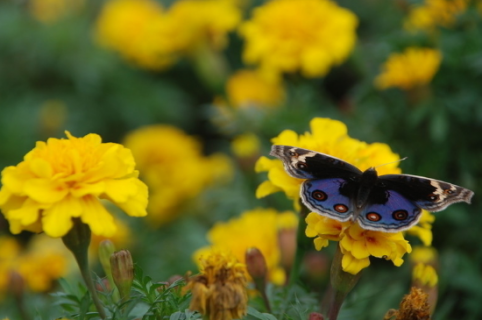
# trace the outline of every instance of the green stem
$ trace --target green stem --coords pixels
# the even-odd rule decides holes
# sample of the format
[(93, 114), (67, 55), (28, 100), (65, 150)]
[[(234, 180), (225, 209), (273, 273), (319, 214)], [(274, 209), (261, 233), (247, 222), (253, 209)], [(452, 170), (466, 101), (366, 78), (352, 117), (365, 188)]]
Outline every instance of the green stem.
[(78, 219), (74, 219), (74, 226), (62, 239), (67, 248), (73, 253), (79, 267), (81, 274), (90, 293), (95, 306), (99, 314), (100, 318), (105, 319), (106, 317), (105, 311), (97, 294), (90, 272), (88, 264), (88, 252), (91, 236), (91, 231), (88, 225), (84, 224)]
[(296, 252), (293, 264), (290, 273), (288, 285), (294, 285), (298, 281), (300, 274), (301, 266), (306, 252), (311, 244), (311, 240), (305, 236), (305, 230), (307, 225), (305, 220), (310, 211), (301, 203), (301, 207), (297, 232)]
[(361, 272), (355, 275), (343, 271), (341, 263), (343, 255), (341, 251), (339, 244), (332, 263), (330, 274), (330, 285), (324, 298), (322, 304), (322, 312), (328, 315), (328, 320), (336, 320), (344, 300), (348, 294), (354, 287), (358, 281), (361, 275)]

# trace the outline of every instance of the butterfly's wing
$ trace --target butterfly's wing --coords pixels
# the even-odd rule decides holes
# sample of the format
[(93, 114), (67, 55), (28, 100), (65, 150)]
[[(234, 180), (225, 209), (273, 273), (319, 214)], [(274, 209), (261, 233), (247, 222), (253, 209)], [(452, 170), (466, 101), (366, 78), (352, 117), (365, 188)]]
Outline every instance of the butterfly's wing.
[(350, 182), (341, 178), (330, 178), (326, 179), (313, 179), (304, 181), (301, 188), (301, 197), (305, 205), (311, 210), (321, 215), (341, 221), (346, 221), (350, 219), (354, 211), (354, 208), (352, 192), (355, 186), (350, 187)]
[(285, 170), (293, 177), (301, 179), (314, 179), (333, 178), (356, 179), (362, 172), (354, 166), (344, 161), (337, 158), (313, 151), (296, 147), (279, 145), (274, 145), (271, 150), (270, 155), (277, 157), (282, 160)]
[(369, 197), (366, 205), (355, 215), (358, 223), (365, 229), (386, 232), (397, 232), (405, 230), (418, 223), (421, 216), (421, 208), (413, 201), (408, 199), (397, 191), (382, 188), (378, 187), (373, 190)]
[(387, 189), (396, 191), (404, 197), (413, 202), (419, 207), (426, 210), (434, 212), (443, 210), (451, 204), (459, 202), (465, 202), (470, 203), (472, 197), (474, 193), (468, 189), (442, 181), (419, 176), (401, 174), (399, 175), (383, 175), (379, 177), (379, 182)]
[(360, 211), (355, 213), (356, 219), (363, 228), (373, 230), (388, 232), (396, 232), (405, 230), (416, 224), (420, 219), (422, 208), (431, 211), (441, 211), (451, 204), (458, 202), (465, 202), (469, 203), (473, 193), (471, 190), (445, 182), (418, 176), (401, 174), (399, 175), (383, 175), (378, 178), (377, 184), (371, 192), (364, 207)]

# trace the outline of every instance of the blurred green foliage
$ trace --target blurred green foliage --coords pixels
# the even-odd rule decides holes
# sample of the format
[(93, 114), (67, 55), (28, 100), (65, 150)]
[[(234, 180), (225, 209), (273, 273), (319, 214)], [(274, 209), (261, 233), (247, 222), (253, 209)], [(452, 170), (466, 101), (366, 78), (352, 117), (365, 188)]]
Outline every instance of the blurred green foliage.
[[(479, 242), (482, 225), (482, 205), (478, 197), (482, 189), (482, 14), (472, 7), (462, 14), (452, 28), (440, 28), (436, 37), (409, 33), (402, 28), (405, 13), (395, 1), (338, 1), (341, 5), (353, 11), (360, 18), (357, 47), (348, 61), (332, 70), (326, 78), (306, 79), (298, 75), (285, 76), (287, 97), (284, 105), (267, 116), (262, 111), (234, 119), (229, 132), (218, 128), (211, 120), (213, 99), (220, 92), (212, 92), (188, 61), (184, 59), (163, 73), (141, 70), (95, 44), (92, 36), (94, 23), (101, 4), (90, 0), (82, 11), (51, 24), (43, 24), (31, 18), (23, 1), (0, 1), (0, 166), (16, 165), (38, 140), (45, 140), (51, 136), (62, 137), (65, 129), (80, 137), (91, 132), (100, 134), (105, 141), (121, 142), (126, 133), (147, 124), (160, 123), (173, 124), (200, 138), (207, 154), (218, 150), (230, 154), (229, 144), (235, 134), (255, 131), (264, 145), (263, 154), (267, 155), (271, 138), (287, 128), (301, 133), (308, 130), (308, 122), (314, 117), (328, 117), (340, 120), (347, 124), (351, 136), (364, 141), (388, 143), (395, 152), (408, 159), (400, 164), (404, 172), (445, 180), (472, 189), (475, 193), (472, 205), (455, 205), (438, 215), (433, 227), (434, 245), (439, 251), (439, 300), (434, 319), (480, 319), (482, 315), (482, 251)], [(128, 219), (134, 241), (131, 250), (137, 264), (157, 282), (196, 269), (191, 259), (192, 252), (206, 243), (205, 232), (217, 221), (224, 221), (256, 206), (274, 206), (281, 210), (291, 209), (291, 204), (281, 194), (258, 200), (254, 198), (255, 189), (264, 177), (238, 167), (228, 188), (212, 188), (188, 204), (181, 218), (157, 230), (151, 228), (141, 219)], [(382, 319), (388, 308), (396, 308), (403, 294), (408, 292), (411, 277), (408, 263), (397, 269), (383, 262), (373, 261), (344, 306), (340, 319)], [(414, 45), (437, 47), (443, 54), (442, 64), (430, 87), (420, 99), (413, 99), (399, 89), (377, 90), (372, 83), (389, 54)], [(27, 300), (36, 319), (51, 319), (62, 315), (56, 297), (29, 294)], [(58, 128), (51, 129), (46, 125), (45, 106), (50, 100), (62, 103), (66, 117)], [(236, 34), (231, 34), (229, 47), (224, 52), (232, 70), (242, 68), (241, 51), (244, 44)], [(1, 311), (15, 320), (19, 314), (11, 303), (13, 298), (8, 296), (0, 304)], [(8, 225), (2, 220), (0, 233), (8, 234)], [(248, 317), (256, 318), (254, 309)]]

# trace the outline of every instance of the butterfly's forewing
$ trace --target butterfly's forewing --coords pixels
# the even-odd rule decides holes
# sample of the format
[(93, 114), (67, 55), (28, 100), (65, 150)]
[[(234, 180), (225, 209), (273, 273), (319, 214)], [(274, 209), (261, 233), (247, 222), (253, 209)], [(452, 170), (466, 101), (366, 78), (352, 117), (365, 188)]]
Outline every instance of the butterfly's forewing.
[(314, 212), (341, 221), (346, 221), (350, 219), (353, 213), (354, 206), (349, 194), (343, 194), (343, 187), (348, 183), (345, 179), (339, 178), (331, 178), (327, 179), (314, 179), (303, 182), (301, 190), (301, 197), (305, 205)]
[(278, 145), (274, 145), (271, 150), (270, 155), (277, 157), (282, 160), (286, 171), (292, 176), (296, 178), (303, 179), (330, 178), (355, 178), (361, 174), (360, 170), (354, 166), (337, 158), (313, 151), (305, 149), (288, 146)]
[(386, 188), (397, 192), (409, 200), (414, 202), (418, 207), (434, 212), (443, 210), (448, 206), (454, 203), (461, 202), (465, 202), (469, 203), (474, 193), (471, 190), (442, 181), (419, 176), (400, 174), (402, 175), (383, 175), (379, 177), (380, 183)]
[(362, 208), (355, 218), (364, 229), (387, 232), (397, 232), (405, 230), (416, 224), (419, 220), (421, 215), (421, 210), (416, 203), (408, 199), (401, 194), (393, 190), (384, 189), (378, 189), (384, 193), (377, 195), (377, 189), (375, 189), (368, 201), (367, 205)]

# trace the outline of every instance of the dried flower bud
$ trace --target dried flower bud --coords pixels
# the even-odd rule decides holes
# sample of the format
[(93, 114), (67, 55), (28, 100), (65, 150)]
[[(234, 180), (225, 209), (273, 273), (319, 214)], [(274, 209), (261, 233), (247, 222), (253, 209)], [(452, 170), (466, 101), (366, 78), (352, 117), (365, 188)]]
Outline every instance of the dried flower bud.
[(23, 295), (25, 288), (25, 281), (21, 274), (15, 271), (10, 271), (9, 275), (8, 280), (9, 289), (17, 299), (21, 299)]
[(123, 250), (115, 252), (111, 255), (110, 260), (112, 273), (114, 282), (119, 291), (121, 298), (123, 299), (128, 297), (130, 293), (130, 289), (133, 281), (134, 275), (134, 269), (132, 257), (128, 250)]

